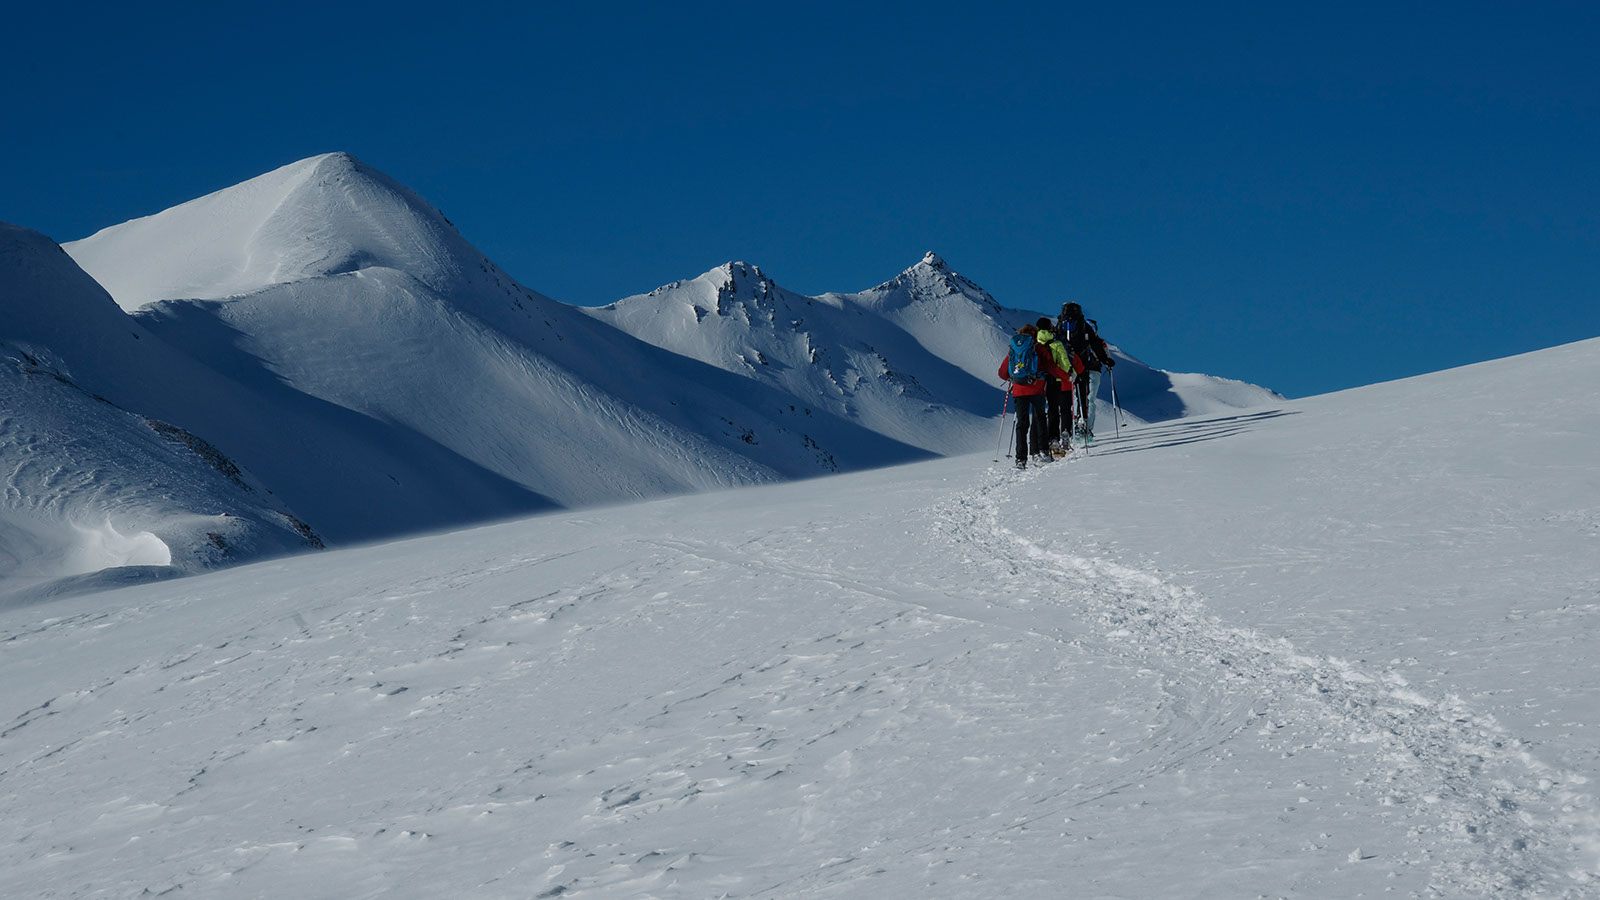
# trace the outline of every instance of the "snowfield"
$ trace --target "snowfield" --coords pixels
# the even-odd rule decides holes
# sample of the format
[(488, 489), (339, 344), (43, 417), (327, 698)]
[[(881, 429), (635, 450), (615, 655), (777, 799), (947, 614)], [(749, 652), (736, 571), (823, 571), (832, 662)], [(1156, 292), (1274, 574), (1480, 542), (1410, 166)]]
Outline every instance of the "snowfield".
[(481, 528), (265, 562), (201, 576), (13, 607), (0, 621), (0, 864), (7, 896), (896, 898), (1589, 897), (1600, 895), (1600, 685), (1600, 408), (1600, 340), (1328, 396), (1126, 429), (1067, 461), (1018, 473), (980, 453), (832, 477), (538, 516)]

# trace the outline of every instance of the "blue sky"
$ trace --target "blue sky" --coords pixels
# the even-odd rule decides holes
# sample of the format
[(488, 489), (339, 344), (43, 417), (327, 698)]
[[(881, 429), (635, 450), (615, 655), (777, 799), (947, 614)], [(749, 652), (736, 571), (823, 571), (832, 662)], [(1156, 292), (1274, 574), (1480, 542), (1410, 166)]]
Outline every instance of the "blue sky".
[(809, 294), (871, 288), (934, 250), (1006, 305), (1054, 310), (1066, 298), (1081, 302), (1109, 338), (1157, 367), (1237, 377), (1302, 397), (1600, 335), (1600, 4), (1028, 4), (576, 4), (167, 4), (10, 10), (0, 42), (8, 83), (0, 126), (0, 217), (67, 242), (322, 152), (348, 150), (429, 198), (479, 247), (527, 286), (568, 303), (606, 303), (737, 259), (758, 264), (782, 286)]

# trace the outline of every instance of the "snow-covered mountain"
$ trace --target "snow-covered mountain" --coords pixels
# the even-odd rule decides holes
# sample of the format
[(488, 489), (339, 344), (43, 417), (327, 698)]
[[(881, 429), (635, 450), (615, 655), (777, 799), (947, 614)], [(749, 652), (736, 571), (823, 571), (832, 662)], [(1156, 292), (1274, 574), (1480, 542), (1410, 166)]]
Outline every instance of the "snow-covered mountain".
[[(784, 290), (754, 266), (737, 263), (598, 310), (575, 309), (522, 286), (471, 246), (441, 214), (415, 193), (346, 153), (304, 159), (241, 184), (66, 245), (70, 260), (38, 237), (29, 253), (53, 257), (61, 290), (97, 296), (94, 314), (60, 313), (38, 336), (10, 330), (48, 370), (69, 359), (83, 377), (67, 375), (133, 418), (149, 417), (242, 473), (267, 522), (285, 518), (319, 541), (343, 544), (563, 507), (578, 507), (861, 469), (974, 450), (992, 443), (1002, 398), (994, 373), (1010, 331), (1039, 313), (1006, 308), (932, 254), (885, 284), (865, 292), (807, 297)], [(1184, 380), (1125, 358), (1118, 370), (1121, 403), (1137, 422), (1273, 400), (1271, 392), (1196, 375)], [(194, 480), (172, 509), (244, 520), (255, 514), (226, 478), (220, 494)], [(11, 328), (60, 308), (53, 283), (21, 281), (15, 265), (0, 283), (9, 304), (27, 312)], [(96, 490), (74, 501), (118, 534), (137, 526), (114, 507), (110, 479), (82, 475)], [(212, 529), (181, 538), (169, 532), (160, 541), (176, 559), (214, 559)], [(232, 540), (226, 562), (285, 549), (271, 542)], [(43, 408), (16, 419), (17, 433), (48, 433), (50, 415)], [(17, 492), (12, 510), (40, 502), (31, 488)], [(32, 566), (21, 550), (0, 578)], [(104, 461), (82, 472), (105, 473), (117, 467)]]
[[(733, 261), (702, 275), (588, 312), (646, 342), (779, 389), (905, 442), (940, 454), (967, 452), (993, 439), (992, 419), (1000, 414), (996, 372), (1014, 330), (1047, 314), (1002, 306), (992, 296), (931, 253), (884, 285), (858, 293), (805, 296), (783, 289), (757, 267)], [(1257, 406), (1284, 399), (1258, 386), (1205, 375), (1181, 375), (1154, 369), (1113, 345), (1117, 380), (1104, 379), (1098, 401), (1108, 418), (1115, 398), (1131, 422), (1142, 423)]]
[(0, 861), (7, 897), (60, 897), (707, 898), (1238, 897), (1593, 898), (1600, 883), (1600, 697), (1592, 677), (1600, 646), (1599, 339), (1528, 356), (1254, 410), (1136, 427), (1067, 462), (1016, 473), (982, 455), (547, 516), (374, 546), (309, 555), (0, 612)]
[[(243, 380), (270, 383), (415, 436), (539, 500), (524, 507), (572, 506), (773, 479), (775, 471), (629, 401), (645, 377), (693, 402), (687, 378), (675, 370), (655, 372), (638, 348), (621, 346), (568, 307), (519, 286), (467, 243), (441, 215), (418, 196), (347, 154), (329, 154), (292, 165), (155, 216), (117, 226), (66, 248), (124, 304), (170, 341)], [(329, 532), (363, 531), (365, 522), (338, 522)]]
[[(802, 296), (780, 287), (756, 266), (730, 262), (694, 279), (681, 281), (588, 313), (643, 341), (762, 384), (795, 398), (809, 410), (829, 412), (902, 442), (940, 454), (971, 451), (993, 435), (991, 420), (1000, 413), (994, 377), (983, 380), (931, 351), (900, 326), (846, 295)], [(955, 339), (973, 341), (983, 348), (995, 347), (999, 326), (963, 294), (964, 320), (948, 324), (965, 331)], [(997, 350), (992, 357), (991, 370), (1003, 354)]]

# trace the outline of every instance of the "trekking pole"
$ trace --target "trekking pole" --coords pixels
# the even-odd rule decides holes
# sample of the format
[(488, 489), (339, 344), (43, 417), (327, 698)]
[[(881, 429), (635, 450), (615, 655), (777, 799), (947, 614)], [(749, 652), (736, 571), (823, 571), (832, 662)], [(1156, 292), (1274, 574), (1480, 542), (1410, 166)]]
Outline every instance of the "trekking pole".
[(1110, 376), (1111, 388), (1111, 392), (1114, 410), (1114, 424), (1116, 427), (1116, 436), (1120, 439), (1120, 432), (1122, 413), (1118, 399), (1115, 383), (1114, 366), (1108, 366), (1107, 370)]
[[(1087, 422), (1087, 415), (1083, 398), (1087, 396), (1086, 391), (1080, 392), (1076, 383), (1073, 387), (1074, 399), (1074, 421), (1073, 434), (1078, 432), (1077, 424)], [(1086, 459), (1089, 455), (1089, 442), (1086, 436), (1081, 448)], [(1080, 373), (1081, 378), (1087, 373)]]
[(1012, 386), (1009, 382), (1002, 400), (1002, 416), (1000, 428), (1000, 434), (997, 440), (997, 456), (994, 461), (998, 463), (1001, 457), (1004, 453), (1005, 429), (1005, 424), (1008, 402), (1011, 398)]

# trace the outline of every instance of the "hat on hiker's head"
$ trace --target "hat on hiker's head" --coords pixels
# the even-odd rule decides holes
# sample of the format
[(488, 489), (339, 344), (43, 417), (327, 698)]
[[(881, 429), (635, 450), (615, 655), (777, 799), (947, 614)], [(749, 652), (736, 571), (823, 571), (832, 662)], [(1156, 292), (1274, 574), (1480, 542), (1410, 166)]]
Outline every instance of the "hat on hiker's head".
[(1053, 326), (1053, 324), (1048, 317), (1040, 317), (1035, 324), (1039, 330), (1050, 330)]
[(1081, 307), (1077, 302), (1067, 302), (1062, 305), (1061, 314), (1062, 318), (1079, 318), (1083, 315)]

